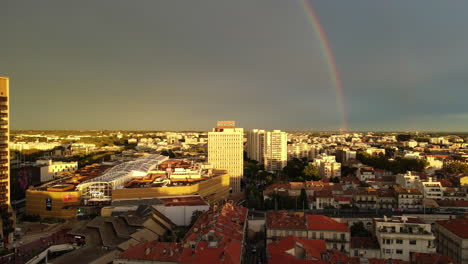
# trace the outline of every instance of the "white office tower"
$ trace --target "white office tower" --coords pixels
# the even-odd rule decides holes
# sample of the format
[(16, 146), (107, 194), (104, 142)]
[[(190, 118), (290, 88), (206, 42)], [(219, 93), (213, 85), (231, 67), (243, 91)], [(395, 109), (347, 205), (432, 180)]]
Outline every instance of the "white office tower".
[(261, 164), (264, 164), (264, 158), (265, 136), (265, 130), (253, 129), (254, 130), (250, 130), (247, 134), (247, 155), (249, 159), (258, 161), (260, 165)]
[(233, 192), (241, 192), (240, 185), (243, 174), (243, 129), (235, 127), (235, 121), (218, 121), (217, 126), (213, 131), (208, 133), (208, 162), (213, 165), (213, 168), (218, 169), (226, 170), (230, 176), (230, 185)]
[(264, 158), (265, 170), (272, 172), (276, 172), (282, 170), (287, 164), (287, 160), (288, 156), (287, 151), (287, 133), (280, 130), (274, 130), (270, 132), (266, 132), (265, 137)]

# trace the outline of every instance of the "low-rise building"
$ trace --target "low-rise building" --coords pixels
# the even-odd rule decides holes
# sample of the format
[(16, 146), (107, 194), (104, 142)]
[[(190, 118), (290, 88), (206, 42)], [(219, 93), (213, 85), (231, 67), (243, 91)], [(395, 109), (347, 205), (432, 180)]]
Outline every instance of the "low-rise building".
[(407, 173), (403, 174), (397, 174), (396, 178), (396, 182), (400, 187), (405, 188), (417, 188), (417, 183), (420, 181), (420, 177), (417, 175), (413, 175), (410, 170)]
[(424, 198), (431, 199), (442, 199), (443, 195), (443, 188), (440, 182), (432, 180), (432, 177), (429, 177), (427, 182), (418, 181), (417, 187), (423, 194)]
[(392, 209), (396, 208), (398, 204), (396, 195), (393, 189), (380, 189), (378, 190), (377, 191), (377, 207), (381, 209)]
[(130, 248), (119, 254), (113, 263), (115, 264), (146, 263), (150, 264), (163, 263), (192, 263), (196, 264), (209, 263), (217, 264), (226, 263), (241, 263), (245, 248), (245, 236), (248, 224), (247, 217), (248, 209), (229, 203), (220, 206), (216, 205), (199, 217), (195, 223), (182, 239), (181, 243), (169, 242), (144, 242)]
[(398, 187), (394, 189), (397, 195), (398, 203), (398, 208), (401, 209), (414, 209), (418, 210), (423, 208), (422, 202), (423, 198), (423, 196), (421, 192), (417, 189), (413, 188), (407, 188), (409, 189), (403, 188)]
[(405, 216), (388, 218), (385, 216), (382, 218), (373, 218), (373, 231), (380, 245), (382, 258), (389, 259), (396, 259), (408, 261), (413, 253), (436, 253), (435, 242), (435, 237), (431, 230), (431, 225), (427, 224), (417, 217), (409, 217)]
[(277, 212), (268, 212), (266, 218), (266, 237), (267, 243), (289, 236), (295, 236), (301, 238), (318, 239), (325, 240), (327, 249), (331, 250), (334, 249), (343, 252), (349, 253), (350, 235), (350, 231), (346, 224), (338, 222), (328, 217), (320, 215), (306, 215), (302, 212), (292, 212), (281, 211)]
[(377, 207), (377, 192), (375, 189), (371, 188), (360, 188), (362, 189), (358, 189), (353, 192), (353, 205), (359, 208), (370, 209), (376, 209)]
[(360, 181), (364, 181), (376, 179), (375, 178), (374, 168), (367, 166), (362, 167), (358, 168), (357, 173), (357, 177)]
[(434, 228), (436, 237), (437, 252), (448, 256), (453, 259), (458, 263), (468, 263), (468, 219), (454, 219), (448, 220), (436, 221)]

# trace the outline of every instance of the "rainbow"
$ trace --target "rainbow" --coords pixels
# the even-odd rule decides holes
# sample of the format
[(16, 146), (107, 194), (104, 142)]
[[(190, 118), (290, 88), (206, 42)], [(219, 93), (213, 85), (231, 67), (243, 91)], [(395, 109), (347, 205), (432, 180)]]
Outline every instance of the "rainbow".
[(321, 45), (326, 61), (330, 75), (330, 78), (336, 91), (337, 97), (337, 102), (341, 116), (343, 126), (342, 129), (347, 132), (348, 128), (348, 121), (343, 91), (342, 84), (335, 60), (333, 55), (327, 38), (324, 32), (323, 28), (313, 7), (309, 0), (303, 0), (304, 9), (305, 9), (311, 23), (314, 28)]

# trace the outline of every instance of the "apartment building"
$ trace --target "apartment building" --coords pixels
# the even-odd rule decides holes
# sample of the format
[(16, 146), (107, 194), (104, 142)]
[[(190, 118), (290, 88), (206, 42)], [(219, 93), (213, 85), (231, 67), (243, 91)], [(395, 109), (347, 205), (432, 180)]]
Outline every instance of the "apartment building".
[(336, 162), (336, 160), (335, 156), (321, 155), (319, 157), (315, 159), (313, 163), (318, 169), (319, 175), (322, 177), (326, 178), (337, 177), (341, 177), (341, 163)]
[(359, 167), (356, 173), (357, 178), (361, 181), (364, 181), (371, 180), (375, 179), (375, 175), (374, 168), (372, 167), (366, 166), (362, 166), (364, 167)]
[(377, 207), (377, 192), (375, 189), (368, 187), (370, 188), (364, 188), (358, 189), (353, 192), (353, 205), (359, 208), (370, 209), (376, 209)]
[(320, 215), (306, 215), (302, 212), (295, 212), (279, 211), (277, 212), (268, 212), (266, 216), (266, 237), (267, 243), (289, 236), (294, 236), (300, 238), (317, 239), (324, 240), (326, 244), (326, 248), (329, 250), (335, 249), (349, 254), (350, 238), (350, 231), (346, 224), (338, 222), (328, 217)]
[(405, 261), (410, 261), (411, 255), (415, 253), (436, 253), (435, 241), (435, 237), (431, 230), (431, 225), (424, 222), (420, 219), (416, 217), (401, 216), (389, 218), (385, 216), (382, 218), (373, 218), (373, 231), (380, 245), (382, 258), (389, 259), (397, 259)]
[(282, 170), (287, 164), (287, 133), (279, 130), (275, 130), (266, 132), (265, 137), (264, 159), (265, 169), (271, 172), (277, 172)]
[(396, 182), (400, 187), (407, 188), (417, 188), (417, 184), (420, 180), (420, 177), (417, 175), (413, 175), (410, 170), (404, 174), (397, 174), (396, 178)]
[(468, 219), (452, 219), (448, 220), (436, 221), (434, 228), (435, 232), (437, 249), (438, 253), (449, 256), (457, 262), (455, 263), (468, 263)]
[(10, 202), (11, 202), (10, 195), (10, 162), (9, 139), (9, 77), (0, 77), (0, 223), (2, 228), (0, 230), (0, 236), (3, 241), (11, 241), (13, 237), (14, 225), (13, 215)]
[(258, 161), (259, 165), (264, 163), (264, 159), (265, 137), (265, 130), (253, 129), (247, 132), (247, 137), (246, 150), (248, 158), (252, 160)]
[(442, 199), (443, 197), (443, 188), (440, 182), (436, 181), (433, 181), (432, 177), (428, 177), (428, 181), (424, 182), (420, 181), (418, 182), (417, 187), (422, 193), (424, 197), (424, 198), (431, 199)]
[(208, 132), (208, 161), (215, 169), (226, 170), (230, 176), (230, 184), (232, 192), (240, 192), (241, 190), (240, 184), (243, 174), (243, 129), (235, 127), (235, 121), (218, 121), (217, 127), (211, 132)]
[(421, 192), (417, 189), (413, 188), (407, 188), (409, 189), (398, 187), (394, 189), (396, 193), (398, 202), (398, 208), (401, 209), (422, 209), (422, 204), (423, 196)]

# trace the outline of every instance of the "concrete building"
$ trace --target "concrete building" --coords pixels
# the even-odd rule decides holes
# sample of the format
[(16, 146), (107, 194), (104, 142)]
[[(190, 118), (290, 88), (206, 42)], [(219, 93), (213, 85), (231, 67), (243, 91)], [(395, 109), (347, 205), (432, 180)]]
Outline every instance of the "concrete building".
[(424, 198), (429, 199), (442, 199), (443, 197), (443, 188), (440, 182), (432, 180), (432, 177), (428, 177), (428, 181), (424, 182), (420, 181), (418, 182), (417, 187), (423, 194)]
[(248, 158), (252, 160), (258, 161), (259, 165), (264, 163), (264, 159), (265, 137), (265, 130), (253, 129), (247, 132), (247, 140), (246, 149)]
[(295, 236), (299, 238), (318, 239), (325, 240), (327, 250), (335, 249), (345, 253), (349, 253), (350, 245), (350, 231), (346, 224), (338, 222), (328, 217), (320, 215), (306, 215), (302, 212), (293, 212), (279, 211), (277, 212), (268, 212), (266, 216), (266, 237), (267, 243), (279, 240), (288, 236)]
[(417, 188), (417, 184), (420, 180), (420, 177), (417, 175), (413, 175), (410, 170), (407, 173), (403, 174), (397, 174), (396, 177), (396, 182), (400, 187), (405, 188)]
[(364, 181), (371, 180), (375, 179), (375, 175), (374, 168), (372, 167), (367, 166), (363, 166), (358, 168), (356, 176), (360, 181)]
[(457, 262), (455, 263), (468, 263), (468, 219), (454, 219), (452, 220), (448, 220), (436, 221), (435, 226), (436, 244), (438, 253), (449, 256)]
[(265, 145), (264, 158), (265, 170), (272, 172), (277, 172), (282, 170), (286, 166), (287, 162), (287, 133), (279, 130), (275, 130), (271, 132), (266, 132), (265, 137)]
[(51, 180), (56, 179), (61, 177), (62, 172), (67, 172), (74, 171), (78, 169), (78, 162), (54, 162), (51, 160), (38, 160), (35, 162), (41, 166), (40, 171), (41, 169), (41, 182), (46, 182)]
[(232, 191), (237, 193), (241, 191), (240, 183), (243, 176), (243, 129), (235, 127), (235, 121), (218, 121), (217, 127), (213, 131), (208, 133), (208, 161), (215, 169), (226, 170), (230, 176), (230, 184)]
[(397, 196), (398, 204), (398, 208), (401, 209), (422, 209), (422, 204), (423, 196), (421, 192), (417, 189), (413, 188), (407, 188), (409, 189), (398, 187), (393, 189), (395, 190)]
[(420, 219), (416, 217), (399, 216), (397, 217), (388, 218), (385, 216), (382, 218), (373, 218), (373, 231), (380, 245), (382, 258), (387, 259), (397, 259), (405, 261), (410, 261), (411, 255), (414, 253), (436, 253), (435, 241), (435, 237), (431, 230), (431, 225), (424, 222)]
[(321, 155), (319, 157), (315, 159), (313, 163), (317, 168), (320, 176), (326, 178), (337, 177), (341, 177), (341, 163), (336, 162), (336, 160), (335, 156)]
[(3, 241), (8, 241), (12, 240), (12, 236), (14, 229), (14, 224), (13, 215), (10, 202), (11, 202), (10, 195), (10, 162), (9, 139), (9, 77), (0, 77), (0, 227), (1, 225), (0, 236)]
[(163, 202), (163, 204), (154, 206), (156, 209), (173, 222), (176, 226), (190, 226), (192, 216), (194, 211), (206, 211), (210, 208), (210, 204), (200, 196), (196, 195), (191, 196), (185, 196), (163, 197), (159, 199)]

